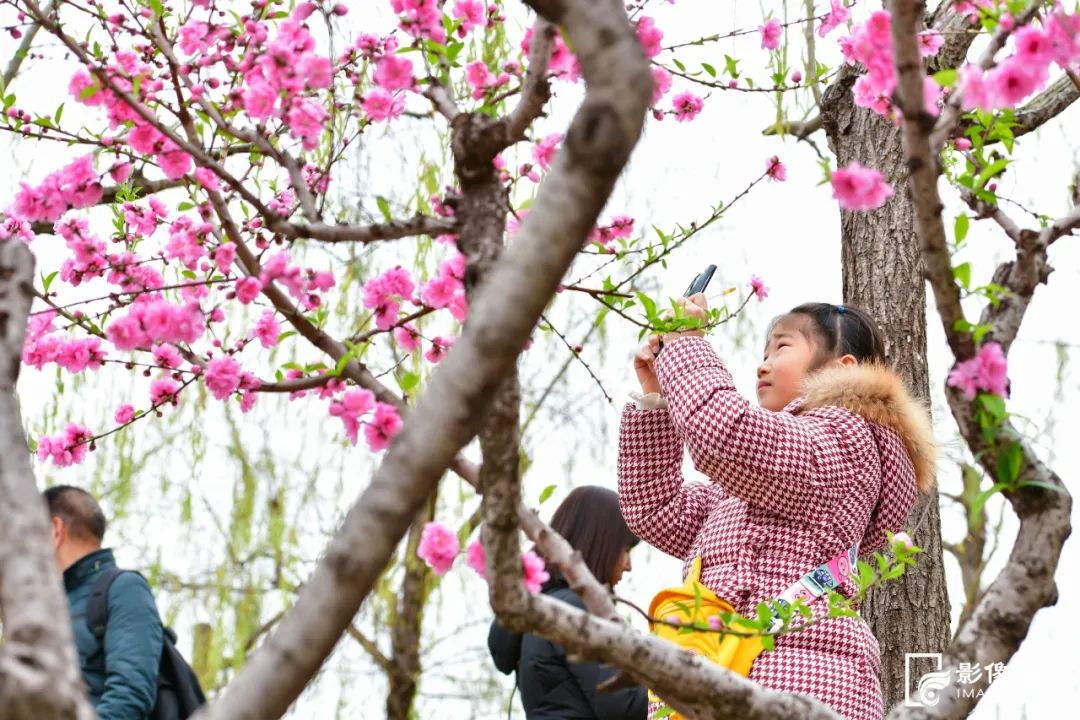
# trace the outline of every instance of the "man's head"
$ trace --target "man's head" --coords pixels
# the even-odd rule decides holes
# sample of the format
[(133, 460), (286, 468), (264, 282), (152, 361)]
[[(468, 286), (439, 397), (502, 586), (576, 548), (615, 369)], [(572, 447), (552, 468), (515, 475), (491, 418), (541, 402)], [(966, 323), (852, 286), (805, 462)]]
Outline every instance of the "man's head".
[(86, 555), (100, 549), (106, 528), (105, 516), (96, 500), (88, 493), (82, 489), (66, 485), (59, 485), (47, 489), (43, 494), (49, 509), (54, 549), (58, 569), (62, 572)]

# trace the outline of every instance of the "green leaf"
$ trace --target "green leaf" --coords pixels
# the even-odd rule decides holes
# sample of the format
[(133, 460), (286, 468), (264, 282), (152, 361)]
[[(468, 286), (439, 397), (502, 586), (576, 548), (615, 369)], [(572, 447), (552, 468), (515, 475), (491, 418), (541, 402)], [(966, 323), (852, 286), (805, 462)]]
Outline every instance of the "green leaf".
[(1018, 479), (1023, 462), (1023, 451), (1018, 442), (1011, 442), (1003, 453), (998, 456), (998, 477), (1000, 481), (1012, 485)]
[(717, 75), (715, 68), (711, 65), (707, 63), (702, 63), (702, 67), (711, 77), (715, 78)]
[(53, 122), (59, 126), (63, 113), (64, 107), (64, 103), (61, 103), (58, 107), (53, 117)]
[(676, 58), (673, 58), (673, 62), (679, 70), (681, 72), (685, 73), (686, 69), (685, 65)]
[(541, 492), (539, 498), (539, 504), (543, 504), (547, 500), (549, 499), (556, 489), (556, 485), (552, 484), (544, 488)]
[(419, 374), (412, 372), (405, 372), (398, 380), (398, 384), (403, 392), (407, 392), (416, 386), (419, 382), (420, 378)]
[(194, 208), (194, 204), (188, 201), (185, 201), (178, 204), (177, 209), (182, 212), (189, 210)]
[(953, 276), (958, 280), (965, 290), (970, 289), (971, 270), (971, 266), (969, 262), (966, 262), (952, 268)]
[(42, 275), (42, 279), (43, 291), (46, 295), (48, 293), (51, 284), (57, 275), (59, 271), (55, 271), (47, 275)]
[(958, 70), (951, 68), (938, 71), (932, 75), (933, 79), (942, 87), (951, 87), (955, 85), (958, 79)]
[(725, 67), (726, 71), (730, 76), (734, 77), (738, 77), (738, 70), (737, 68), (738, 60), (735, 59), (725, 54)]
[(765, 650), (772, 651), (774, 650), (775, 642), (775, 637), (772, 635), (762, 635), (761, 638), (762, 644)]
[(386, 222), (392, 221), (392, 217), (388, 200), (382, 196), (377, 196), (376, 199), (377, 205)]
[(651, 323), (657, 316), (657, 311), (655, 302), (647, 295), (643, 292), (639, 292), (635, 295), (642, 305), (647, 318)]
[(1068, 494), (1067, 490), (1062, 487), (1046, 481), (1033, 480), (1019, 483), (1018, 488), (1029, 487), (1036, 487), (1064, 494)]
[(1004, 399), (1000, 396), (989, 393), (980, 393), (978, 397), (978, 401), (983, 410), (989, 414), (997, 423), (1005, 418), (1007, 413)]
[(670, 706), (664, 705), (657, 710), (652, 716), (652, 717), (657, 719), (661, 718), (665, 718), (670, 716), (674, 714), (675, 710)]
[(980, 493), (972, 502), (969, 512), (969, 524), (971, 519), (979, 517), (986, 502), (995, 494), (1008, 487), (1009, 483), (999, 482), (994, 484), (991, 488)]
[(954, 228), (954, 241), (956, 245), (960, 245), (966, 237), (970, 224), (970, 219), (966, 214), (962, 214), (956, 217)]

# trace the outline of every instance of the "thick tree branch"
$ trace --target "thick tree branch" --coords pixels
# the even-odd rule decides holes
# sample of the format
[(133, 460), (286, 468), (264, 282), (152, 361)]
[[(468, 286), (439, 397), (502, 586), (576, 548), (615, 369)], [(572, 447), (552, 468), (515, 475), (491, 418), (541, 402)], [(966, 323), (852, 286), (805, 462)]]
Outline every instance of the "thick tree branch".
[(924, 73), (920, 59), (917, 33), (921, 26), (923, 3), (912, 0), (896, 0), (892, 5), (892, 24), (895, 59), (898, 74), (897, 101), (903, 114), (902, 136), (910, 173), (908, 187), (913, 202), (919, 239), (922, 247), (926, 275), (930, 282), (949, 345), (958, 361), (974, 355), (974, 344), (970, 334), (959, 330), (966, 322), (961, 304), (959, 287), (953, 277), (942, 214), (943, 206), (936, 186), (940, 172), (936, 153), (932, 151), (929, 136), (934, 120), (924, 108), (923, 81)]
[(84, 694), (82, 678), (77, 664), (67, 606), (48, 538), (48, 521), (43, 501), (36, 487), (15, 392), (22, 355), (24, 333), (32, 299), (34, 260), (30, 250), (19, 240), (0, 241), (0, 615), (3, 619), (3, 642), (0, 646), (0, 706), (4, 719), (16, 720), (89, 719), (95, 716)]
[(292, 239), (307, 238), (328, 243), (368, 243), (391, 240), (420, 235), (434, 236), (457, 232), (457, 224), (454, 219), (417, 214), (407, 220), (395, 219), (388, 222), (369, 225), (331, 225), (323, 223), (305, 224), (281, 220), (268, 224), (269, 229)]
[[(141, 175), (134, 175), (129, 180), (128, 186), (136, 193), (138, 200), (166, 190), (185, 186), (188, 181), (183, 178), (175, 180), (164, 179), (160, 180), (147, 180)], [(103, 189), (102, 197), (96, 205), (106, 205), (115, 203), (121, 186), (110, 186)], [(37, 221), (31, 224), (32, 231), (36, 234), (42, 234), (53, 233), (54, 223), (46, 221)]]

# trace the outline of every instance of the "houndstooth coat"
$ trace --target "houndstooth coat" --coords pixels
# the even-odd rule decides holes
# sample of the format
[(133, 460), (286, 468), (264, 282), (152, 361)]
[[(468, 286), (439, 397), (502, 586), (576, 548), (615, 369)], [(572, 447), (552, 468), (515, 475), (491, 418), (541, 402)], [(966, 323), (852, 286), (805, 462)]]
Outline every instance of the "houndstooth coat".
[[(705, 339), (687, 336), (666, 345), (655, 366), (668, 409), (639, 410), (629, 403), (622, 414), (619, 455), (619, 499), (625, 519), (633, 532), (661, 550), (684, 560), (684, 575), (695, 555), (702, 555), (702, 582), (741, 613), (753, 616), (757, 604), (781, 593), (804, 574), (859, 541), (863, 559), (885, 546), (885, 530), (901, 531), (918, 492), (929, 490), (933, 482), (935, 453), (927, 410), (910, 398), (900, 378), (877, 365), (846, 366), (819, 371), (808, 380), (803, 396), (778, 413), (762, 409), (739, 395), (727, 370)], [(880, 647), (865, 621), (858, 617), (828, 619), (798, 633), (783, 636), (754, 662), (749, 679), (777, 691), (807, 694), (827, 704), (850, 720), (877, 720), (885, 714), (879, 681)], [(685, 482), (681, 470), (684, 448), (711, 483)], [(824, 595), (810, 605), (815, 617), (828, 614)], [(849, 579), (836, 590), (850, 597), (857, 589)]]

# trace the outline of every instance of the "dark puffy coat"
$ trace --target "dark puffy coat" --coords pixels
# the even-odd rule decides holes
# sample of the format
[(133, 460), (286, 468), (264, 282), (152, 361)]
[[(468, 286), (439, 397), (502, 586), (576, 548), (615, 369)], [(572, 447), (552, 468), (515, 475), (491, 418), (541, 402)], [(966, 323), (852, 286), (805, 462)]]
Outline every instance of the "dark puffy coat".
[[(154, 600), (146, 580), (136, 573), (122, 573), (112, 584), (107, 597), (108, 619), (104, 649), (86, 624), (86, 603), (95, 581), (108, 569), (115, 566), (112, 550), (102, 549), (87, 555), (64, 571), (63, 577), (68, 599), (76, 646), (90, 698), (100, 720), (143, 720), (149, 716), (157, 697), (157, 681), (162, 651), (163, 629)], [(101, 652), (104, 652), (104, 674), (98, 670)]]
[[(611, 693), (597, 693), (597, 686), (615, 674), (615, 669), (599, 663), (574, 663), (568, 661), (564, 649), (557, 644), (534, 635), (509, 633), (493, 621), (488, 638), (488, 647), (497, 668), (506, 675), (517, 670), (517, 684), (528, 720), (644, 720), (648, 707), (646, 690), (639, 686)], [(564, 580), (556, 576), (542, 589), (545, 594), (584, 610), (584, 605), (579, 595), (569, 588)]]

